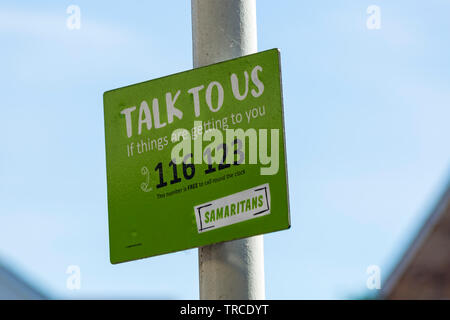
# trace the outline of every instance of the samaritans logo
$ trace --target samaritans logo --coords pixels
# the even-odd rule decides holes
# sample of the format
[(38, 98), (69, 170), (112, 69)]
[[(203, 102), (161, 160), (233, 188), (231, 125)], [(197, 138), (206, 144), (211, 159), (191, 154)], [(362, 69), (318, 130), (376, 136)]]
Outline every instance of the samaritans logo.
[(270, 212), (270, 195), (269, 184), (265, 184), (246, 190), (206, 203), (194, 207), (196, 218), (198, 231), (199, 233), (230, 225), (269, 214)]

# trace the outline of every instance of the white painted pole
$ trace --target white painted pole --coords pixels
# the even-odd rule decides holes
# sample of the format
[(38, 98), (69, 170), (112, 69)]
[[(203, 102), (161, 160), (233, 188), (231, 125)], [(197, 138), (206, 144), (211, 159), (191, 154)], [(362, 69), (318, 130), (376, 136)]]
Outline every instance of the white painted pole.
[[(256, 0), (192, 0), (192, 26), (193, 48), (193, 62), (195, 68), (257, 52)], [(199, 248), (199, 279), (200, 299), (265, 299), (264, 266), (263, 235), (248, 238), (215, 244)]]

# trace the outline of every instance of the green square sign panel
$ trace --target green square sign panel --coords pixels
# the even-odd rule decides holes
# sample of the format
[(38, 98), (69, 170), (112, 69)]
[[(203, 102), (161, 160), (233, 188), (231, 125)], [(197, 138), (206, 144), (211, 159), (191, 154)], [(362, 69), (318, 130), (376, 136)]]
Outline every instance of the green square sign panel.
[(118, 263), (245, 237), (286, 229), (290, 227), (282, 97), (279, 50), (274, 49), (114, 90), (104, 92), (104, 109), (110, 249), (111, 263)]

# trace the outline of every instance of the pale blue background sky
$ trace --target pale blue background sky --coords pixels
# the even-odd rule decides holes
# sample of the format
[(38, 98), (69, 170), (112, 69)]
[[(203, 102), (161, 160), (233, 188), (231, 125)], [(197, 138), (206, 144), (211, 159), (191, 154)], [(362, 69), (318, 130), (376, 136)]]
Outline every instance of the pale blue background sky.
[[(259, 51), (276, 47), (281, 48), (284, 92), (292, 226), (291, 230), (265, 235), (266, 298), (340, 298), (355, 298), (373, 293), (366, 288), (366, 267), (373, 264), (381, 265), (383, 281), (428, 213), (447, 181), (450, 165), (450, 40), (450, 1), (388, 1), (384, 0), (267, 1), (257, 3)], [(55, 298), (198, 298), (197, 249), (113, 266), (109, 264), (102, 94), (107, 90), (192, 68), (190, 1), (74, 1), (4, 1), (0, 2), (0, 80), (1, 100), (0, 153), (0, 259)], [(81, 291), (69, 291), (66, 287), (66, 267), (79, 264), (82, 275)], [(81, 30), (69, 31), (66, 27), (66, 7), (75, 3), (81, 7)], [(381, 30), (368, 30), (366, 8), (373, 3), (381, 7)]]

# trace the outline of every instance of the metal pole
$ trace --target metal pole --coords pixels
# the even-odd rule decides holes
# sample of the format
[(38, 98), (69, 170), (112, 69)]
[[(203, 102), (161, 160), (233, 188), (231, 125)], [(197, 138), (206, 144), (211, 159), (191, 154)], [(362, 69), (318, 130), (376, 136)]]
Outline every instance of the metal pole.
[[(192, 0), (192, 25), (193, 47), (193, 60), (194, 68), (257, 52), (256, 0)], [(265, 299), (264, 268), (263, 235), (248, 238), (215, 244), (199, 248), (199, 279), (200, 299)]]

